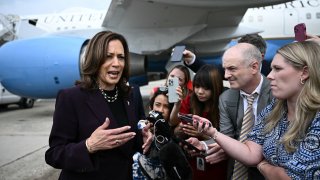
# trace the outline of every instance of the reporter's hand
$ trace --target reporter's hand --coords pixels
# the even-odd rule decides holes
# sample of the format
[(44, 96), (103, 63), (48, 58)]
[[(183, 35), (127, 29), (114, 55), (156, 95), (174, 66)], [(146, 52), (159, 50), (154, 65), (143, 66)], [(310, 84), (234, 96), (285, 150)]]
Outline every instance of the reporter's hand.
[(94, 152), (100, 150), (112, 149), (120, 146), (126, 143), (130, 140), (134, 138), (136, 134), (135, 132), (125, 132), (127, 131), (132, 127), (128, 126), (124, 126), (119, 128), (111, 129), (107, 129), (110, 123), (110, 121), (108, 117), (107, 117), (104, 123), (95, 130), (87, 140), (87, 145), (89, 149), (87, 149), (92, 151), (90, 152)]
[(209, 148), (207, 152), (207, 156), (205, 157), (206, 161), (207, 162), (211, 164), (213, 164), (223, 161), (221, 160), (226, 160), (228, 156), (227, 155), (221, 147), (216, 143), (211, 143), (213, 144), (209, 144), (208, 147)]
[(182, 129), (182, 131), (183, 133), (193, 137), (201, 138), (202, 137), (202, 133), (197, 131), (197, 130), (193, 125), (189, 123), (185, 124), (184, 123), (180, 123), (180, 125)]
[(212, 126), (211, 122), (207, 119), (199, 116), (197, 115), (193, 115), (193, 125), (197, 130), (200, 133), (202, 133), (209, 136), (209, 137), (213, 137), (215, 135), (216, 129)]
[(192, 52), (188, 50), (184, 50), (183, 55), (183, 60), (187, 65), (191, 65), (190, 64), (193, 60), (194, 59), (196, 58), (195, 54)]
[(152, 123), (148, 123), (142, 130), (143, 142), (144, 144), (142, 145), (143, 153), (144, 154), (148, 151), (151, 145), (153, 138), (154, 135), (151, 132)]
[[(197, 138), (193, 137), (190, 138), (185, 141), (189, 143), (201, 151), (205, 152), (206, 148), (204, 146)], [(189, 153), (188, 154), (192, 156), (192, 157), (200, 155), (199, 154), (199, 152), (194, 151), (196, 150), (189, 149), (187, 145), (185, 145), (183, 146), (184, 150), (185, 150)]]
[(197, 148), (202, 151), (205, 151), (205, 149), (204, 145), (199, 141), (200, 140), (194, 137), (190, 137), (190, 138), (186, 140), (187, 142), (191, 144)]
[(320, 37), (319, 37), (315, 35), (307, 34), (307, 41), (313, 41), (319, 44), (320, 46)]
[(176, 105), (176, 103), (180, 104), (182, 99), (183, 99), (183, 92), (181, 86), (179, 85), (176, 89), (176, 93), (177, 93), (179, 97), (177, 102), (175, 102)]

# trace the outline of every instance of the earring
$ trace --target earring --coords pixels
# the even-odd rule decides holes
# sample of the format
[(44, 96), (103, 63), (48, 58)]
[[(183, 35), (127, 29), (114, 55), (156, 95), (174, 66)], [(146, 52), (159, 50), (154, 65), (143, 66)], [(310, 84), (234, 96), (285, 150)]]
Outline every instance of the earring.
[(301, 77), (300, 80), (300, 82), (303, 86), (305, 83), (305, 79), (304, 81)]

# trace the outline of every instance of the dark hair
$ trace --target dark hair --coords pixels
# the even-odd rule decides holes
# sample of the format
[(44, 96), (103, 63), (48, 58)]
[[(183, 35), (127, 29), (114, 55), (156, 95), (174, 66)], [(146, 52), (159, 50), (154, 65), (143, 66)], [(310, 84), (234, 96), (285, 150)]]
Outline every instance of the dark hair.
[(120, 79), (117, 85), (119, 89), (120, 93), (124, 94), (124, 95), (128, 93), (130, 89), (127, 85), (127, 82), (129, 78), (129, 51), (127, 42), (123, 36), (117, 33), (109, 31), (103, 31), (96, 34), (89, 42), (86, 48), (84, 59), (84, 62), (81, 69), (81, 80), (76, 82), (76, 84), (81, 86), (82, 88), (87, 89), (93, 90), (98, 88), (97, 81), (98, 76), (100, 67), (103, 65), (107, 58), (107, 54), (106, 52), (108, 48), (110, 41), (119, 40), (122, 44), (124, 49), (125, 63), (124, 69)]
[(242, 37), (238, 40), (238, 43), (248, 43), (253, 45), (258, 48), (261, 53), (261, 54), (265, 55), (267, 46), (265, 41), (260, 35), (256, 34), (248, 34)]
[[(199, 69), (194, 77), (193, 82), (193, 88), (198, 87), (203, 87), (203, 88), (211, 90), (211, 98), (207, 101), (210, 108), (209, 112), (208, 113), (208, 119), (212, 122), (213, 126), (219, 129), (219, 118), (220, 120), (218, 104), (219, 104), (219, 97), (223, 90), (223, 81), (218, 69), (214, 66), (208, 64), (203, 66)], [(198, 115), (202, 116), (202, 114), (204, 111), (205, 105), (204, 103), (199, 101), (195, 93), (195, 91), (194, 90), (191, 96), (191, 101), (192, 113)]]
[[(149, 105), (150, 109), (153, 109), (154, 102), (156, 97), (159, 95), (163, 95), (167, 97), (168, 91), (166, 85), (165, 87), (167, 89), (163, 90), (162, 89), (163, 87), (158, 87), (151, 98), (149, 102)], [(169, 110), (170, 114), (173, 107), (174, 104), (173, 103), (169, 103)]]

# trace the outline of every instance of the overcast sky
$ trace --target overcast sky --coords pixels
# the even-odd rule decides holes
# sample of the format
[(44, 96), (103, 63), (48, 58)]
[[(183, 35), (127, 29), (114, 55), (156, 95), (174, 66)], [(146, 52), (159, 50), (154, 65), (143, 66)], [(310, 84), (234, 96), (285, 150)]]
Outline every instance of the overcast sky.
[(82, 7), (95, 9), (99, 10), (103, 10), (104, 8), (106, 11), (111, 0), (0, 0), (0, 13), (3, 14), (13, 14), (22, 15), (43, 14), (59, 12), (67, 8), (76, 7)]

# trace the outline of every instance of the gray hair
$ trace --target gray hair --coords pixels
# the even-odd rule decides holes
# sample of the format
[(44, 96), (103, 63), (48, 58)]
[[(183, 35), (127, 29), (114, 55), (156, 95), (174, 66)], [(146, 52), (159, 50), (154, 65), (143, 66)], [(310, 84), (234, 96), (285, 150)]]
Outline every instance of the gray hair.
[(248, 65), (254, 61), (256, 60), (259, 64), (260, 67), (262, 60), (262, 55), (258, 48), (251, 44), (247, 43), (240, 43), (237, 45), (239, 45), (242, 51), (242, 53), (244, 61), (245, 64)]

